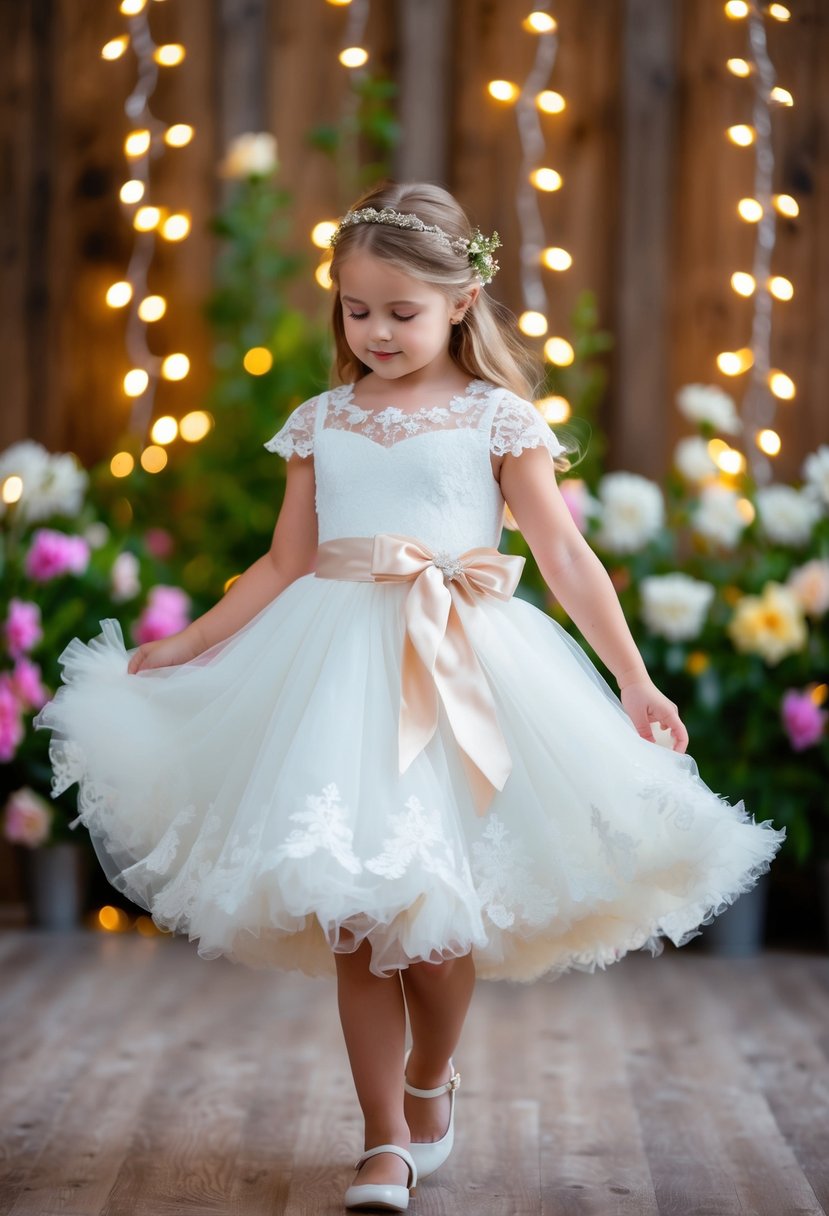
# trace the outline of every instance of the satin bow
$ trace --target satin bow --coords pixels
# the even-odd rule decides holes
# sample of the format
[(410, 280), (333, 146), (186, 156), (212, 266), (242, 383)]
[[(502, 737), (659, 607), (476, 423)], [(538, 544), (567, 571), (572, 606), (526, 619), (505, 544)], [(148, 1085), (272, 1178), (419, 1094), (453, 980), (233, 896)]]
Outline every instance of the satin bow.
[(457, 742), (478, 814), (484, 814), (496, 791), (503, 788), (513, 764), (497, 718), (496, 708), (489, 685), (465, 630), (463, 618), (475, 610), (478, 599), (486, 594), (507, 601), (517, 587), (525, 558), (482, 547), (470, 549), (456, 557), (434, 551), (413, 537), (381, 532), (372, 538), (342, 538), (320, 544), (316, 574), (323, 577), (369, 578), (378, 582), (412, 582), (405, 604), (406, 635), (404, 641), (398, 736), (400, 773), (404, 772), (435, 734), (441, 701)]

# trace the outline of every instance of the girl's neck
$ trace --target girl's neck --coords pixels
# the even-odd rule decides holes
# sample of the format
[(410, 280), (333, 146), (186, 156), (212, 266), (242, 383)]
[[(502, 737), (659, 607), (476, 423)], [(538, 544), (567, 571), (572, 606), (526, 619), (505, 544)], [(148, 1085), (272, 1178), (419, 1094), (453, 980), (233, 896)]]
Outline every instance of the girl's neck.
[(439, 404), (464, 391), (475, 378), (453, 363), (450, 367), (429, 375), (405, 376), (391, 379), (384, 379), (371, 372), (353, 385), (352, 398), (356, 403), (370, 407), (381, 403), (386, 404), (392, 401), (400, 407)]

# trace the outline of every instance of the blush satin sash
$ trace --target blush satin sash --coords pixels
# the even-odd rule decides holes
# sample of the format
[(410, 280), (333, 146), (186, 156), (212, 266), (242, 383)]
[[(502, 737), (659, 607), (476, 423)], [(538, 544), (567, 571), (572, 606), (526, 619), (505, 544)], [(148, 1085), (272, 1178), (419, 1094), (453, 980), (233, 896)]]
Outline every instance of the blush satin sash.
[(403, 773), (431, 739), (437, 727), (440, 698), (454, 733), (478, 814), (484, 815), (496, 790), (502, 790), (513, 765), (498, 721), (495, 704), (487, 681), (464, 627), (464, 616), (477, 610), (479, 598), (488, 595), (508, 601), (518, 584), (525, 560), (520, 556), (503, 554), (491, 547), (472, 548), (454, 557), (445, 552), (436, 552), (414, 537), (380, 532), (373, 537), (344, 537), (319, 544), (315, 577), (361, 581), (413, 583), (405, 601), (406, 632), (402, 658), (401, 701), (398, 726), (399, 772)]

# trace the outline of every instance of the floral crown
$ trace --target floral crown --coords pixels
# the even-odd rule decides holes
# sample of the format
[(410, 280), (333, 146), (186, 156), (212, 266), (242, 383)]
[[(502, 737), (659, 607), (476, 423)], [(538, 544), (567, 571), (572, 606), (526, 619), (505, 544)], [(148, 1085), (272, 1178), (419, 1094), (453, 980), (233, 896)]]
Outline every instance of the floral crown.
[(400, 213), (389, 207), (378, 210), (370, 206), (346, 214), (331, 237), (329, 242), (332, 247), (336, 246), (343, 230), (348, 227), (363, 223), (374, 223), (436, 235), (446, 247), (459, 254), (465, 254), (484, 286), (490, 282), (499, 269), (499, 262), (491, 255), (501, 244), (498, 233), (494, 232), (491, 237), (486, 237), (476, 228), (470, 238), (452, 238), (439, 226), (425, 223), (414, 213)]

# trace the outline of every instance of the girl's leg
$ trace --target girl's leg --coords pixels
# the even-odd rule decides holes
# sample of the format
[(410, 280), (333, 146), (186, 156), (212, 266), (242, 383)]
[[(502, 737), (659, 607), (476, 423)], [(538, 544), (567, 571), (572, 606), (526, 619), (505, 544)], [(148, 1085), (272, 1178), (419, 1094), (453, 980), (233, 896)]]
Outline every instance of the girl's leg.
[[(435, 1088), (450, 1079), (449, 1061), (455, 1052), (474, 989), (475, 971), (471, 954), (437, 964), (423, 963), (412, 964), (401, 973), (412, 1035), (412, 1049), (406, 1071), (408, 1082), (418, 1088)], [(406, 1093), (404, 1109), (412, 1141), (434, 1141), (442, 1138), (448, 1126), (450, 1099), (448, 1093), (439, 1098), (420, 1099)]]
[[(338, 989), (338, 1007), (357, 1095), (365, 1120), (365, 1149), (387, 1142), (406, 1148), (411, 1141), (403, 1107), (403, 1066), (405, 1043), (405, 1007), (399, 974), (384, 979), (370, 972), (371, 946), (365, 940), (354, 953), (335, 952)], [(406, 1185), (408, 1176), (406, 1164), (397, 1156), (385, 1153), (366, 1161), (355, 1179), (360, 1183), (388, 1183)]]

